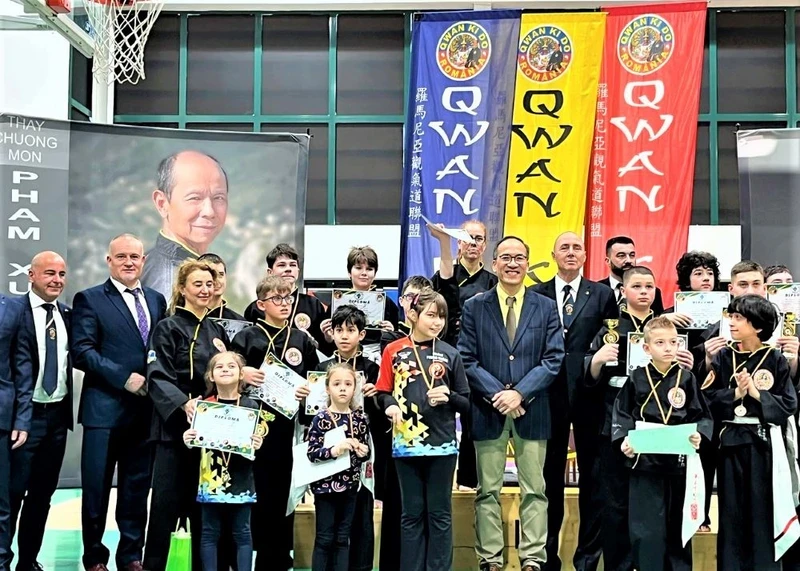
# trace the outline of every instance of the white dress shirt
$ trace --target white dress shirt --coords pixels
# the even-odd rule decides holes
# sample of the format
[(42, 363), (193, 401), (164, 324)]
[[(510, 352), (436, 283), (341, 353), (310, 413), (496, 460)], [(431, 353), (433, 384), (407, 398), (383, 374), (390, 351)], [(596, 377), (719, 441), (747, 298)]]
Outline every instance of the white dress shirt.
[(571, 288), (570, 294), (571, 293), (574, 301), (577, 301), (579, 291), (581, 276), (579, 275), (569, 283), (565, 282), (560, 276), (556, 275), (555, 278), (556, 298), (558, 307), (559, 318), (563, 327), (564, 302), (565, 298), (564, 291), (564, 285), (569, 285)]
[(614, 292), (615, 296), (615, 300), (616, 300), (618, 304), (621, 296), (621, 293), (618, 286), (622, 285), (622, 282), (615, 278), (613, 274), (609, 274), (609, 286)]
[[(137, 326), (139, 325), (138, 316), (135, 304), (135, 298), (134, 294), (126, 292), (126, 289), (131, 289), (142, 288), (140, 281), (134, 286), (129, 288), (120, 282), (112, 278), (111, 279), (112, 284), (117, 288), (126, 304), (133, 318), (134, 322)], [(149, 332), (151, 329), (151, 321), (150, 314), (143, 291), (143, 289), (138, 297), (143, 308), (147, 322)]]
[(33, 401), (42, 404), (58, 402), (64, 399), (68, 393), (67, 383), (68, 343), (67, 330), (56, 301), (52, 302), (54, 306), (53, 317), (56, 326), (58, 378), (56, 388), (52, 395), (48, 395), (43, 386), (43, 381), (46, 353), (46, 333), (47, 325), (46, 320), (47, 310), (43, 306), (46, 302), (31, 290), (28, 295), (32, 310), (37, 342), (39, 362), (38, 372), (33, 395)]

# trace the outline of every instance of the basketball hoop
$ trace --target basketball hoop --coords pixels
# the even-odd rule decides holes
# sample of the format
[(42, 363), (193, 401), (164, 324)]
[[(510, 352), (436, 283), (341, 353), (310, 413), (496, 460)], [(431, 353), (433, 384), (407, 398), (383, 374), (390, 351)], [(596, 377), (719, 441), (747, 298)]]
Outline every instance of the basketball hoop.
[(145, 78), (144, 63), (144, 49), (150, 32), (165, 2), (158, 0), (85, 0), (84, 7), (94, 32), (95, 50), (93, 61), (93, 71), (101, 80), (105, 79), (109, 85), (114, 82), (136, 84), (141, 79)]

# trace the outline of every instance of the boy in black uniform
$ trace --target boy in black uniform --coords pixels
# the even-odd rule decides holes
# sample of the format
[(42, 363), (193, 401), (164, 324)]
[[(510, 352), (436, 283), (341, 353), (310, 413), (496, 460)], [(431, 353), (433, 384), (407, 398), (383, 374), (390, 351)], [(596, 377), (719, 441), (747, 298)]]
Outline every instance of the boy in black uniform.
[[(600, 385), (605, 387), (605, 419), (601, 433), (600, 446), (600, 479), (606, 504), (602, 517), (602, 535), (604, 564), (607, 571), (633, 571), (633, 557), (629, 537), (628, 517), (629, 493), (629, 471), (626, 466), (626, 459), (618, 447), (611, 444), (611, 428), (614, 403), (619, 392), (627, 380), (627, 334), (633, 332), (642, 332), (645, 325), (653, 316), (652, 307), (656, 289), (654, 276), (650, 269), (642, 266), (635, 266), (625, 271), (623, 278), (623, 294), (627, 306), (620, 310), (620, 320), (608, 320), (592, 342), (586, 357), (586, 383), (589, 388)], [(679, 363), (690, 368), (693, 362), (691, 354), (687, 351), (680, 351), (677, 356)]]
[[(257, 554), (255, 570), (286, 571), (292, 567), (291, 551), (293, 544), (293, 516), (285, 516), (291, 483), (292, 455), (295, 422), (265, 404), (265, 408), (275, 416), (263, 446), (255, 456), (255, 477), (258, 500), (253, 513), (253, 530), (254, 548)], [(312, 340), (307, 334), (290, 326), (288, 319), (296, 306), (291, 285), (278, 276), (267, 276), (257, 287), (257, 306), (264, 316), (255, 324), (238, 333), (231, 343), (232, 350), (242, 354), (248, 367), (261, 368), (267, 354), (271, 353), (304, 379), (308, 371), (318, 370), (318, 357)], [(263, 372), (259, 371), (259, 378), (263, 381)]]
[(728, 307), (733, 340), (715, 354), (703, 388), (715, 420), (723, 425), (721, 432), (718, 470), (719, 530), (717, 541), (717, 558), (719, 571), (779, 571), (782, 567), (781, 561), (775, 561), (800, 537), (800, 529), (795, 512), (783, 431), (797, 409), (797, 393), (791, 381), (789, 364), (779, 350), (764, 344), (771, 336), (778, 321), (778, 315), (773, 305), (761, 296), (749, 294), (735, 298)]
[[(325, 317), (326, 309), (322, 302), (315, 297), (298, 291), (297, 282), (300, 272), (300, 261), (298, 252), (292, 247), (285, 243), (280, 243), (266, 255), (267, 274), (280, 277), (288, 284), (294, 299), (288, 318), (291, 327), (296, 328), (308, 333), (316, 342), (318, 347), (326, 354), (325, 348), (330, 346), (323, 336), (320, 326)], [(245, 319), (255, 324), (258, 320), (263, 318), (263, 312), (258, 306), (258, 299), (249, 304), (244, 313)]]
[[(678, 332), (670, 320), (664, 316), (651, 319), (644, 327), (644, 349), (653, 359), (647, 366), (635, 369), (617, 396), (612, 419), (612, 440), (628, 458), (635, 458), (630, 476), (630, 490), (629, 527), (635, 567), (640, 571), (691, 571), (692, 563), (691, 544), (683, 545), (682, 532), (684, 498), (686, 491), (687, 456), (681, 455), (636, 454), (628, 442), (628, 434), (640, 421), (660, 425), (675, 425), (697, 423), (697, 431), (688, 438), (695, 449), (699, 448), (702, 434), (709, 441), (713, 431), (713, 420), (698, 382), (691, 371), (680, 366), (676, 361), (679, 344)], [(692, 461), (699, 462), (699, 456)]]
[(223, 259), (219, 256), (213, 253), (206, 253), (199, 257), (198, 260), (207, 263), (215, 270), (217, 275), (214, 293), (209, 304), (209, 317), (215, 318), (244, 321), (244, 317), (231, 309), (227, 306), (227, 302), (224, 298), (227, 285), (227, 267)]

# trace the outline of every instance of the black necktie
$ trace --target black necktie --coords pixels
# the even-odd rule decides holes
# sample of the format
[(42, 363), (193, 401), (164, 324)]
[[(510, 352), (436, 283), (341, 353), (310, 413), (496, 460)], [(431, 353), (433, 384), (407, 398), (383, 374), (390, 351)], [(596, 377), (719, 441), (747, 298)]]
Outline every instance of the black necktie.
[(626, 302), (625, 298), (623, 294), (623, 283), (618, 283), (617, 288), (617, 304), (619, 308), (626, 307)]
[(42, 306), (46, 311), (45, 340), (45, 359), (42, 386), (46, 393), (50, 396), (54, 393), (57, 387), (58, 377), (57, 331), (54, 318), (54, 305), (50, 303), (46, 303)]
[(575, 302), (574, 297), (571, 292), (572, 288), (569, 284), (566, 284), (563, 289), (564, 297), (562, 308), (562, 317), (564, 329), (568, 329), (572, 322)]

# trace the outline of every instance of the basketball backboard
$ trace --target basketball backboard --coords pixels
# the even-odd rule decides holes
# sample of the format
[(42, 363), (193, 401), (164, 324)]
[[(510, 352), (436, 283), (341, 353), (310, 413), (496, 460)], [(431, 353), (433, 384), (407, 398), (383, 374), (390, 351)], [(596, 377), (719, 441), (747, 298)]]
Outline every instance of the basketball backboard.
[[(20, 26), (16, 29), (40, 29), (42, 24), (47, 27), (55, 30), (63, 36), (78, 50), (87, 57), (91, 58), (94, 54), (94, 42), (91, 29), (83, 4), (83, 0), (72, 0), (70, 12), (58, 14), (48, 7), (47, 0), (12, 0), (22, 6), (24, 14), (6, 18), (0, 29), (15, 29), (10, 27), (14, 25)], [(29, 28), (22, 28), (26, 23)]]

